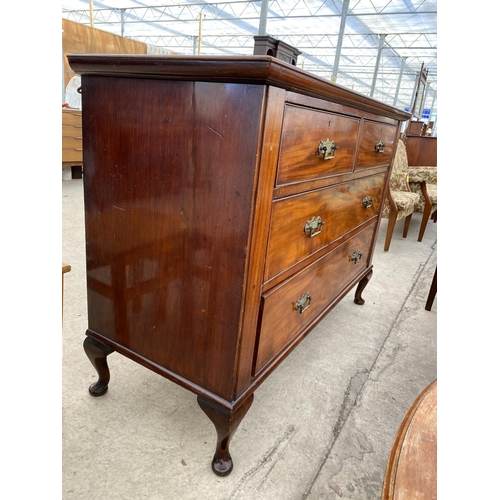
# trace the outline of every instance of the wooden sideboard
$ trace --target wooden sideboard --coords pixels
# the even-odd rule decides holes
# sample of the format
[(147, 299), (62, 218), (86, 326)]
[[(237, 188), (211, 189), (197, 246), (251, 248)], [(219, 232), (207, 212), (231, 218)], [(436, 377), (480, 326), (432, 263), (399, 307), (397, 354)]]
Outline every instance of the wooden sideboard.
[(82, 76), (85, 223), (86, 231), (88, 323), (84, 348), (100, 379), (88, 389), (95, 397), (106, 393), (110, 376), (106, 359), (114, 350), (195, 393), (201, 407), (216, 427), (217, 441), (212, 468), (217, 475), (230, 474), (233, 465), (229, 450), (230, 439), (252, 403), (254, 391), (320, 320), (356, 285), (355, 302), (363, 305), (362, 293), (372, 274), (372, 258), (390, 169), (401, 124), (409, 114), (338, 86), (270, 56), (226, 57), (68, 55), (71, 67)]
[(62, 108), (62, 166), (79, 166), (83, 165), (82, 144), (82, 114), (80, 110), (68, 108)]
[(406, 147), (408, 162), (408, 166), (437, 166), (437, 137), (411, 135), (407, 135), (406, 140)]

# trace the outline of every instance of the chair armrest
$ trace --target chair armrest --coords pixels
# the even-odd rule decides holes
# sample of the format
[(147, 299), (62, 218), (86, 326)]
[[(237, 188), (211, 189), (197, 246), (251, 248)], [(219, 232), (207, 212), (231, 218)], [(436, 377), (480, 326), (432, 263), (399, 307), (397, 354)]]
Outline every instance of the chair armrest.
[(409, 182), (420, 182), (425, 181), (429, 184), (437, 184), (437, 167), (410, 167), (408, 172)]

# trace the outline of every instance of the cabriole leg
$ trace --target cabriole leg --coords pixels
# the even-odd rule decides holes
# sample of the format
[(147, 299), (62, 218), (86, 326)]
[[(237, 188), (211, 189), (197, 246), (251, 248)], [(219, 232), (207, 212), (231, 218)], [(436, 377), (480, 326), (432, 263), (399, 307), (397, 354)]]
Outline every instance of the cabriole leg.
[(89, 390), (90, 394), (95, 397), (104, 395), (107, 391), (110, 378), (109, 368), (107, 362), (107, 356), (113, 352), (114, 350), (90, 337), (86, 337), (83, 344), (85, 352), (98, 374), (98, 381), (90, 385)]
[(205, 400), (199, 396), (197, 399), (198, 403), (202, 409), (215, 426), (217, 434), (217, 442), (215, 454), (212, 463), (212, 469), (214, 473), (220, 476), (226, 476), (233, 470), (233, 462), (229, 450), (229, 444), (234, 433), (249, 409), (253, 401), (254, 397), (252, 393), (236, 410), (232, 412), (217, 406), (213, 403)]
[(359, 305), (364, 305), (365, 301), (361, 296), (364, 290), (367, 285), (373, 274), (373, 270), (369, 270), (371, 271), (359, 282), (355, 293), (355, 297), (354, 302)]

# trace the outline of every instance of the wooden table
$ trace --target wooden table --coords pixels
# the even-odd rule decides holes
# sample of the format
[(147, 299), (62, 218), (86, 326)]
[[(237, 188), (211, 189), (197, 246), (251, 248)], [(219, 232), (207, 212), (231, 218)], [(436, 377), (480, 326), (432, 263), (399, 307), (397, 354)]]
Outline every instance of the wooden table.
[(384, 482), (382, 500), (408, 500), (413, 499), (432, 500), (437, 498), (437, 380), (434, 380), (417, 398), (405, 416), (397, 433), (389, 459)]

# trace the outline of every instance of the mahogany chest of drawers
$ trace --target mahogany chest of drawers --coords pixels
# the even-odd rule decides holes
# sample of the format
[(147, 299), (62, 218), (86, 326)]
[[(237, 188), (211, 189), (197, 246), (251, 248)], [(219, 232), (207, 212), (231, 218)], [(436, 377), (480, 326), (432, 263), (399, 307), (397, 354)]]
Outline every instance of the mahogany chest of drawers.
[(83, 143), (87, 270), (88, 324), (84, 348), (100, 379), (88, 389), (95, 396), (106, 393), (110, 377), (106, 357), (114, 350), (192, 391), (217, 430), (217, 445), (211, 468), (219, 475), (229, 474), (233, 466), (229, 450), (230, 439), (252, 403), (255, 389), (338, 301), (357, 284), (355, 303), (363, 304), (361, 294), (373, 271), (371, 262), (391, 165), (402, 119), (409, 119), (409, 114), (340, 87), (269, 56), (223, 57), (69, 55), (70, 66), (82, 76)]

